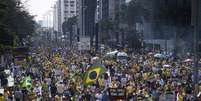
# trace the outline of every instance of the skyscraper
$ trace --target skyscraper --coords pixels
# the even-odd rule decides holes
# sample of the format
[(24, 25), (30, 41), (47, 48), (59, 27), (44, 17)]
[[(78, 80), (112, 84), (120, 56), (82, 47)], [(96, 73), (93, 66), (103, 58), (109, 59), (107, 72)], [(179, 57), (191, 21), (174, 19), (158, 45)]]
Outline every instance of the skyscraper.
[(78, 8), (80, 8), (79, 13), (79, 20), (80, 34), (82, 35), (91, 36), (89, 35), (93, 34), (93, 28), (95, 24), (95, 14), (96, 4), (96, 0), (79, 0), (79, 4), (82, 5)]
[(54, 6), (54, 22), (53, 20), (54, 24), (54, 30), (58, 32), (62, 33), (62, 26), (63, 22), (68, 20), (68, 18), (75, 16), (79, 15), (78, 14), (78, 9), (79, 11), (78, 6), (78, 1), (76, 0), (57, 0)]

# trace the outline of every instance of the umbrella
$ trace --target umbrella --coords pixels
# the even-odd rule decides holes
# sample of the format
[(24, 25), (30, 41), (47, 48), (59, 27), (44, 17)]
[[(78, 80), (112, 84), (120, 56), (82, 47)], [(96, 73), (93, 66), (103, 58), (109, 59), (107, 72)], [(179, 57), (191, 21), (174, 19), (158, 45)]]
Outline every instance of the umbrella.
[(190, 59), (186, 59), (186, 60), (183, 61), (185, 62), (192, 62), (194, 60)]
[(107, 56), (115, 56), (118, 52), (116, 49), (115, 51), (106, 53)]
[(92, 60), (98, 60), (100, 58), (98, 57), (93, 57)]
[(170, 65), (166, 64), (167, 65), (163, 65), (163, 67), (172, 67)]
[(166, 57), (162, 54), (158, 53), (153, 56), (156, 58), (164, 58)]
[(149, 52), (148, 55), (153, 55), (153, 52)]
[(123, 52), (119, 52), (117, 55), (117, 56), (121, 56), (128, 57), (127, 53)]

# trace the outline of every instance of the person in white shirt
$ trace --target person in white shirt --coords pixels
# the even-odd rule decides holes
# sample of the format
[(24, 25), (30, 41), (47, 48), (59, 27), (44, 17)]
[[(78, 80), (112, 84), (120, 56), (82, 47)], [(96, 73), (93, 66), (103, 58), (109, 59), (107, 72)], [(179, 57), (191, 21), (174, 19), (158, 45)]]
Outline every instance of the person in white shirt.
[(64, 87), (65, 89), (63, 82), (59, 81), (61, 82), (59, 82), (56, 84), (57, 88), (57, 91), (60, 97), (61, 99), (64, 91)]
[(36, 101), (40, 100), (38, 99), (41, 99), (42, 93), (42, 87), (38, 85), (40, 84), (36, 84), (36, 88), (35, 86), (34, 91), (36, 93), (37, 97), (38, 100)]
[(99, 93), (96, 93), (95, 98), (96, 96), (96, 101), (102, 101), (103, 94), (101, 92), (97, 92)]

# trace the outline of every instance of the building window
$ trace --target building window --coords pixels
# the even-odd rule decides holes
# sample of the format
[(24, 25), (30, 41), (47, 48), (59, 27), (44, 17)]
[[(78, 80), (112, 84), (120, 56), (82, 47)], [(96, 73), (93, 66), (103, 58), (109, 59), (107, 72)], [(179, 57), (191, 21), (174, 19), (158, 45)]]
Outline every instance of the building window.
[(76, 2), (74, 1), (70, 1), (71, 4), (74, 4)]
[(71, 11), (71, 13), (75, 13), (75, 11)]
[(64, 20), (67, 21), (68, 19), (68, 17), (64, 17)]
[(69, 3), (68, 0), (65, 0), (64, 3)]
[(65, 11), (65, 13), (68, 13), (68, 11)]
[(69, 6), (74, 7), (74, 5), (72, 4)]

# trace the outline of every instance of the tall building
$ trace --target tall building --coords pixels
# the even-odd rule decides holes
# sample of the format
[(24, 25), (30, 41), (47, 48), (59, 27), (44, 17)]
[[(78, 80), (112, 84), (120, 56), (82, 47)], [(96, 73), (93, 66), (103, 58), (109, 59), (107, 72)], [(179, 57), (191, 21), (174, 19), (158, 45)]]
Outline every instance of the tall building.
[(58, 16), (58, 7), (57, 6), (59, 5), (55, 4), (53, 10), (53, 30), (58, 32), (59, 31), (58, 24), (59, 26), (58, 21), (59, 21)]
[(79, 11), (78, 6), (78, 1), (80, 0), (57, 0), (54, 6), (54, 15), (53, 13), (54, 17), (54, 22), (53, 20), (54, 24), (54, 30), (60, 33), (62, 33), (62, 26), (63, 22), (68, 20), (68, 18), (75, 16), (79, 15), (78, 14), (78, 9)]
[(122, 5), (126, 4), (126, 0), (101, 0), (101, 5), (102, 3), (101, 9), (102, 13), (101, 11), (101, 18), (102, 20), (109, 19), (114, 23), (113, 29), (114, 27), (115, 31), (114, 29), (111, 33), (108, 33), (111, 38), (110, 41), (115, 44), (120, 42), (120, 38), (119, 34), (120, 35), (119, 31), (120, 21), (120, 17), (119, 15), (122, 9), (121, 10), (122, 6)]
[(121, 9), (121, 6), (126, 3), (126, 0), (97, 0), (96, 15), (96, 21), (105, 20), (103, 19), (108, 19), (108, 18), (114, 21), (118, 19), (118, 13)]
[[(149, 11), (149, 20), (145, 20), (143, 23), (144, 29), (143, 31), (145, 42), (148, 44), (154, 44), (158, 47), (158, 46), (162, 49), (164, 49), (168, 51), (172, 51), (175, 47), (174, 40), (175, 42), (175, 38), (178, 28), (181, 32), (179, 33), (187, 33), (182, 37), (186, 37), (186, 40), (191, 37), (191, 34), (186, 34), (190, 32), (191, 28), (189, 27), (190, 23), (190, 17), (191, 13), (190, 8), (190, 1), (192, 0), (148, 0), (150, 1), (144, 0), (135, 0), (139, 3), (146, 9)], [(185, 30), (180, 30), (181, 28), (181, 24)], [(183, 41), (182, 43), (183, 44), (179, 46), (186, 46), (188, 45), (183, 45), (184, 43)], [(153, 46), (152, 48), (156, 48), (155, 47), (154, 45)], [(166, 13), (166, 14), (164, 13), (165, 11)]]
[(94, 21), (98, 21), (102, 19), (110, 18), (114, 20), (116, 19), (117, 12), (120, 10), (122, 4), (123, 4), (127, 1), (125, 0), (80, 0), (79, 3), (81, 5), (80, 8), (79, 17), (80, 33), (84, 35), (91, 33), (94, 26)]
[(102, 12), (101, 9), (102, 7), (101, 0), (97, 0), (97, 5), (95, 13), (95, 23), (99, 22), (101, 18), (102, 13), (101, 15)]
[(97, 0), (97, 4), (96, 13), (96, 20), (97, 22), (103, 19), (107, 19), (109, 16), (109, 0)]
[(93, 33), (95, 23), (95, 19), (96, 3), (98, 1), (94, 0), (79, 0), (79, 23), (80, 35), (83, 36), (91, 36)]
[(126, 3), (126, 0), (109, 0), (109, 9), (108, 7), (109, 11), (109, 15), (110, 19), (115, 20), (119, 19), (117, 17), (119, 16), (117, 15), (121, 8), (121, 5)]
[(62, 22), (61, 18), (62, 20), (61, 13), (61, 0), (57, 0), (54, 5), (53, 12), (53, 27), (54, 31), (58, 32), (59, 33), (63, 32), (62, 31), (62, 24), (61, 20)]

